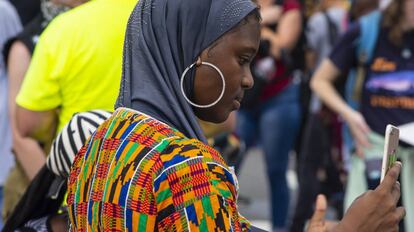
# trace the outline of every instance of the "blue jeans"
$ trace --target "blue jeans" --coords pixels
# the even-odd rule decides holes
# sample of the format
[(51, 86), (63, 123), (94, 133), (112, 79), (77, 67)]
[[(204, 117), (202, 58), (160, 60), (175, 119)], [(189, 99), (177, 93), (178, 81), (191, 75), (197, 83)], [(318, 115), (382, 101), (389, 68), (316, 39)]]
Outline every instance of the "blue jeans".
[(277, 95), (257, 106), (256, 108), (247, 110), (243, 109), (239, 111), (237, 132), (241, 139), (245, 143), (247, 148), (252, 146), (257, 142), (262, 146), (265, 157), (267, 175), (269, 180), (270, 188), (270, 194), (272, 207), (271, 212), (273, 228), (285, 228), (286, 224), (289, 204), (289, 191), (286, 176), (288, 164), (288, 157), (289, 153), (293, 147), (299, 131), (301, 114), (299, 99), (299, 86), (295, 84), (290, 84), (287, 88)]

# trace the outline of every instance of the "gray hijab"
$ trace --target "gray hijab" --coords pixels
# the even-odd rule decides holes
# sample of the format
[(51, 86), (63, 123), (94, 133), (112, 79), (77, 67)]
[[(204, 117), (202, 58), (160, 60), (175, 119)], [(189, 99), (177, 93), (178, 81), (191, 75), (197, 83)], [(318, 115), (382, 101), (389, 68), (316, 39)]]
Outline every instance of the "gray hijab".
[[(205, 138), (190, 104), (186, 102), (180, 90), (180, 78), (185, 68), (194, 63), (203, 50), (208, 47), (221, 36), (235, 26), (252, 11), (257, 7), (251, 0), (140, 0), (131, 15), (128, 23), (124, 47), (123, 70), (120, 92), (117, 102), (116, 107), (128, 107), (147, 114), (177, 129), (190, 138), (196, 138), (205, 142)], [(194, 73), (186, 75), (186, 93), (192, 94)]]

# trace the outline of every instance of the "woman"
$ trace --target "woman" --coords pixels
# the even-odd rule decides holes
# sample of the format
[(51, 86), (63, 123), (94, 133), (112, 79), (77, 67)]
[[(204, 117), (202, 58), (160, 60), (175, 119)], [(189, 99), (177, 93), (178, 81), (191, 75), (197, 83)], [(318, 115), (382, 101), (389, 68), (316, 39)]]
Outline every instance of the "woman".
[[(239, 108), (244, 90), (253, 85), (249, 66), (259, 46), (260, 30), (257, 6), (249, 0), (201, 0), (197, 1), (177, 0), (141, 0), (131, 15), (127, 30), (124, 52), (123, 75), (117, 111), (99, 127), (75, 158), (68, 182), (68, 207), (71, 226), (71, 231), (101, 231), (108, 230), (127, 231), (249, 231), (250, 225), (239, 213), (237, 207), (238, 186), (236, 177), (217, 152), (206, 144), (196, 118), (216, 123), (224, 121), (232, 111)], [(362, 197), (337, 229), (341, 231), (350, 231), (368, 225), (376, 229), (380, 217), (391, 216), (398, 219), (402, 217), (403, 209), (392, 208), (399, 192), (398, 187), (392, 191), (400, 165), (396, 165), (381, 188)], [(378, 200), (387, 201), (391, 207), (386, 209), (372, 209)], [(389, 229), (397, 226), (386, 218), (384, 228)]]
[[(361, 58), (358, 54), (358, 40), (362, 34), (362, 24), (352, 25), (339, 42), (328, 59), (324, 61), (313, 77), (312, 84), (313, 89), (327, 105), (344, 118), (350, 129), (354, 142), (355, 153), (351, 158), (351, 166), (345, 202), (347, 207), (360, 194), (368, 188), (375, 188), (379, 181), (379, 176), (374, 174), (380, 171), (384, 139), (383, 135), (387, 124), (402, 125), (414, 121), (414, 113), (411, 101), (413, 101), (413, 92), (405, 86), (413, 86), (414, 64), (414, 0), (394, 0), (381, 14), (381, 18), (377, 24), (379, 31), (372, 54), (371, 62), (361, 64)], [(412, 180), (414, 173), (414, 148), (403, 143), (398, 150), (398, 155), (406, 167), (402, 175), (403, 195), (403, 203), (407, 208), (407, 219), (405, 223), (407, 231), (414, 231), (414, 203), (412, 199), (414, 188)], [(358, 67), (359, 75), (353, 89), (347, 95), (347, 102), (343, 100), (333, 86), (333, 82), (341, 75), (356, 67)], [(348, 84), (353, 79), (347, 78)]]

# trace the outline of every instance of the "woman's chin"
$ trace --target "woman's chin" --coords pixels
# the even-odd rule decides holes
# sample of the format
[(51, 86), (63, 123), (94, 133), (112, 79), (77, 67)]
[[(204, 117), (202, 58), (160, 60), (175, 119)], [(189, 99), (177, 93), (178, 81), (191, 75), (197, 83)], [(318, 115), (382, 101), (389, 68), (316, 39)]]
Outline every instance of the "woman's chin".
[(218, 124), (218, 123), (222, 123), (226, 121), (232, 111), (234, 111), (234, 109), (223, 109), (219, 110), (209, 111), (206, 109), (202, 110), (200, 109), (195, 111), (197, 117), (202, 120), (205, 121)]

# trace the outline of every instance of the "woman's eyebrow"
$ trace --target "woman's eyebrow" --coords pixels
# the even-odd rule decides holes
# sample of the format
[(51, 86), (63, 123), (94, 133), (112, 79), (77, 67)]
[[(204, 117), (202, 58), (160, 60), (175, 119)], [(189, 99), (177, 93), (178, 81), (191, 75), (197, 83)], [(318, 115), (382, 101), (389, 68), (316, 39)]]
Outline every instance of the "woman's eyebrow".
[(246, 45), (245, 47), (241, 49), (243, 53), (249, 53), (249, 55), (255, 56), (257, 52), (258, 49), (256, 47), (252, 46), (250, 46)]

